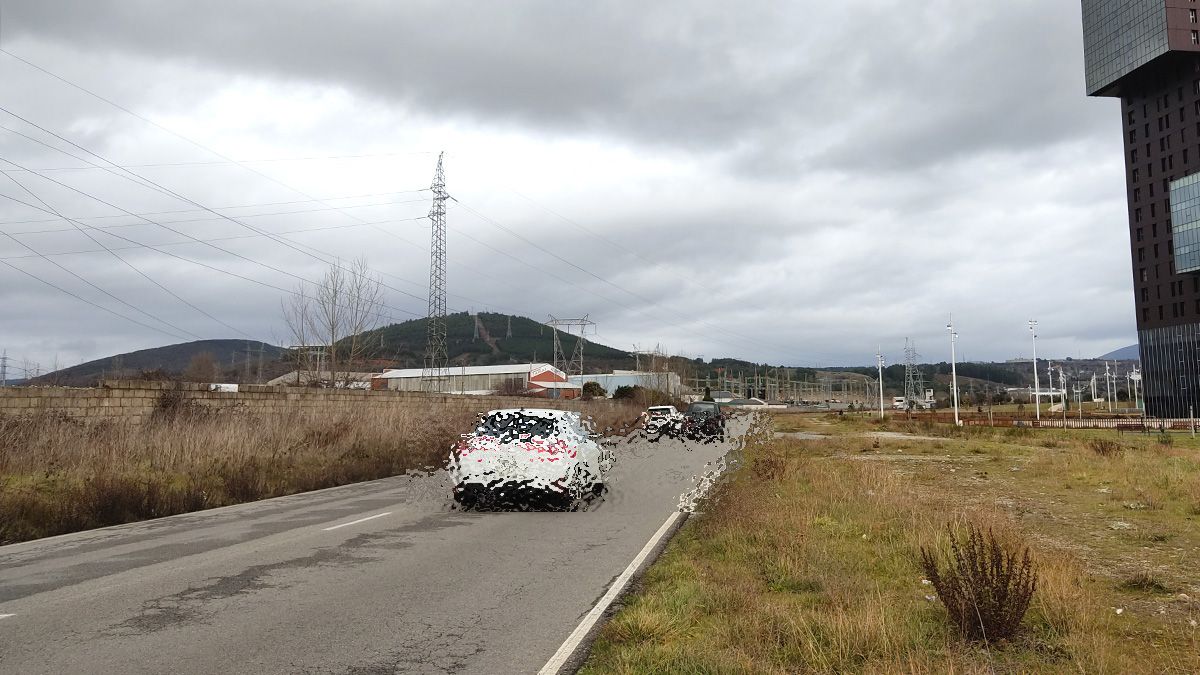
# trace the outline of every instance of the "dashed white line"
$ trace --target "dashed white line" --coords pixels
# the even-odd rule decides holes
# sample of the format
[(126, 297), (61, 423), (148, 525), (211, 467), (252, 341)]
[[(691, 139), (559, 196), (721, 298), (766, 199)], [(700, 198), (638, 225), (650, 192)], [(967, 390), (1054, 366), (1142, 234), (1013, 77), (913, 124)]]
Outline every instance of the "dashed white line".
[(390, 515), (393, 512), (386, 512), (377, 514), (334, 526), (323, 528), (323, 531), (328, 531), (335, 530), (340, 528), (357, 524), (379, 518)]
[(17, 615), (10, 613), (6, 613), (8, 614), (0, 614), (0, 619), (10, 618), (11, 617), (15, 616)]
[(633, 575), (672, 527), (684, 514), (676, 510), (668, 518), (587, 615), (545, 665), (538, 671), (538, 675), (556, 675), (586, 637), (608, 608), (628, 583)]

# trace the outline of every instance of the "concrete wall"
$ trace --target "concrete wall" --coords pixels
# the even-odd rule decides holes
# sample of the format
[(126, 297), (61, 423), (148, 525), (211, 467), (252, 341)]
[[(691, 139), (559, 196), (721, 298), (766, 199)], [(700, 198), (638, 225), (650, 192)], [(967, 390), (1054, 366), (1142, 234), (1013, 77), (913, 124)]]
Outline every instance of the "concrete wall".
[(178, 389), (183, 398), (201, 405), (223, 408), (234, 408), (257, 414), (275, 414), (295, 412), (329, 412), (360, 410), (366, 407), (380, 409), (401, 406), (430, 406), (478, 411), (502, 408), (539, 407), (593, 412), (630, 409), (626, 405), (606, 400), (576, 401), (518, 397), (443, 395), (410, 392), (306, 388), (260, 385), (242, 385), (237, 392), (210, 392), (206, 384), (135, 381), (107, 381), (97, 388), (25, 387), (0, 388), (0, 415), (24, 415), (51, 410), (72, 418), (93, 420), (142, 421), (151, 414), (164, 390)]

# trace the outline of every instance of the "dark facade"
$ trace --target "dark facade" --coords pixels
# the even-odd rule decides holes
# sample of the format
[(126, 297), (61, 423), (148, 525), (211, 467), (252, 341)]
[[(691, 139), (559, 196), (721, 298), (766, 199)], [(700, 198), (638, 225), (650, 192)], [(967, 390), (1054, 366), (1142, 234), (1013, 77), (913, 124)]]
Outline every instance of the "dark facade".
[(1186, 417), (1193, 406), (1200, 413), (1200, 269), (1192, 263), (1200, 257), (1200, 215), (1195, 202), (1198, 192), (1194, 175), (1200, 173), (1200, 4), (1195, 0), (1082, 0), (1087, 90), (1090, 95), (1120, 98), (1123, 127), (1133, 281), (1147, 414), (1160, 417)]

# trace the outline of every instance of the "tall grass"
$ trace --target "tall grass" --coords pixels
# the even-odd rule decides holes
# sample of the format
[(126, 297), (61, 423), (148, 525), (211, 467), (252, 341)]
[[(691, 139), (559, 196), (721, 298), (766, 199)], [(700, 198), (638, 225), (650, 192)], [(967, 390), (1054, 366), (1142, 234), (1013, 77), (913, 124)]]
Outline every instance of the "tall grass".
[(142, 424), (112, 423), (87, 424), (50, 414), (0, 420), (0, 544), (323, 488), (441, 466), (458, 434), (469, 428), (475, 416), (469, 411), (398, 408), (387, 412), (361, 411), (321, 415), (290, 414), (262, 416), (221, 412), (161, 414)]

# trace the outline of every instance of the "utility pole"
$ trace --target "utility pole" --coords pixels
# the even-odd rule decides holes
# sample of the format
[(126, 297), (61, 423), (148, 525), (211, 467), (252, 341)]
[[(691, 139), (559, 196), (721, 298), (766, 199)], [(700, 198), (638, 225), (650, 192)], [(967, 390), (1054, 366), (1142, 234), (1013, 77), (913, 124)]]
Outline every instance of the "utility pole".
[(1066, 384), (1062, 366), (1058, 366), (1060, 387), (1062, 392), (1061, 402), (1062, 401), (1064, 428), (1066, 428), (1067, 411), (1066, 398)]
[(879, 391), (879, 408), (880, 420), (884, 419), (883, 376), (882, 370), (884, 363), (884, 358), (881, 352), (881, 348), (877, 348), (877, 364), (879, 379), (879, 383), (878, 387)]
[(0, 387), (7, 387), (7, 369), (8, 359), (6, 350), (0, 353)]
[(1037, 356), (1036, 347), (1037, 333), (1036, 331), (1037, 321), (1030, 319), (1028, 323), (1033, 340), (1033, 365), (1036, 419), (1040, 422), (1040, 387), (1038, 379), (1037, 366)]
[(1110, 414), (1113, 410), (1110, 375), (1109, 361), (1106, 361), (1106, 368), (1105, 372), (1106, 384), (1106, 396)]
[(959, 405), (958, 390), (956, 374), (956, 359), (955, 348), (958, 335), (954, 329), (953, 325), (952, 312), (949, 318), (949, 322), (947, 328), (951, 335), (952, 377), (952, 394), (954, 409), (954, 418), (956, 426), (961, 426), (959, 415)]
[(425, 391), (436, 392), (442, 390), (448, 375), (446, 371), (448, 366), (446, 317), (447, 313), (447, 302), (446, 201), (448, 197), (445, 186), (445, 176), (443, 166), (444, 153), (440, 153), (431, 188), (433, 201), (429, 215), (432, 224), (431, 251), (427, 321), (427, 341), (422, 379)]

